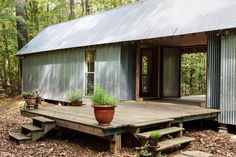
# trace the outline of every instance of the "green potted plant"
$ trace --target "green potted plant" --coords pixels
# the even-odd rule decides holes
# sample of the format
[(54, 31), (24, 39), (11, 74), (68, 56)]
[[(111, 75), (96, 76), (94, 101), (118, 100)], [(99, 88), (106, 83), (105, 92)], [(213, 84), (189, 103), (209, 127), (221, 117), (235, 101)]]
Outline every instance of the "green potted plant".
[(152, 157), (152, 153), (146, 148), (142, 148), (139, 152), (139, 156), (142, 157)]
[(95, 91), (91, 98), (93, 103), (92, 107), (94, 108), (94, 112), (96, 120), (98, 121), (99, 125), (110, 125), (110, 124), (114, 117), (116, 104), (118, 103), (118, 100), (108, 95), (107, 94), (102, 88), (97, 86), (95, 89)]
[(36, 105), (37, 93), (33, 90), (28, 92), (23, 92), (22, 95), (23, 98), (25, 99), (27, 106), (35, 106)]
[(76, 91), (72, 91), (67, 94), (67, 98), (70, 102), (72, 107), (73, 106), (81, 106), (83, 103), (82, 99), (83, 97), (83, 92), (80, 90)]
[(159, 139), (162, 135), (159, 131), (154, 131), (153, 133), (152, 131), (148, 139), (148, 143), (149, 147), (154, 148), (158, 147), (158, 143)]

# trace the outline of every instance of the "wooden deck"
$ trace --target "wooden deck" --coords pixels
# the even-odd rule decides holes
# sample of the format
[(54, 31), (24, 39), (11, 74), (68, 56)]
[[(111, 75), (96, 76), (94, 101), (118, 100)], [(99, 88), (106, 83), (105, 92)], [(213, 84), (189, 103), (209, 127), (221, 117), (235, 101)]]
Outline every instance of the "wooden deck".
[(21, 110), (21, 115), (30, 117), (37, 116), (43, 116), (55, 120), (57, 126), (59, 126), (71, 129), (90, 134), (101, 137), (108, 137), (112, 140), (117, 141), (117, 136), (119, 142), (120, 140), (119, 134), (129, 131), (132, 128), (158, 124), (173, 119), (172, 123), (176, 123), (194, 120), (212, 118), (216, 118), (219, 110), (212, 109), (208, 109), (197, 106), (181, 104), (172, 103), (168, 102), (152, 102), (143, 102), (139, 103), (135, 102), (121, 102), (116, 109), (115, 117), (110, 126), (102, 126), (98, 125), (96, 121), (94, 116), (93, 109), (90, 105), (84, 105), (80, 107), (62, 106), (52, 106), (39, 109), (35, 110)]

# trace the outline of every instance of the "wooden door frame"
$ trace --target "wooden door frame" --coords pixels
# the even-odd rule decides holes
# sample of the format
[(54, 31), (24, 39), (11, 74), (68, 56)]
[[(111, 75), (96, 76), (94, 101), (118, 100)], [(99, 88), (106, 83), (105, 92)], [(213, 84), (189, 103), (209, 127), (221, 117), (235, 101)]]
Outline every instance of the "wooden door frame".
[[(144, 98), (140, 97), (140, 85), (141, 83), (140, 84), (141, 78), (140, 80), (141, 74), (141, 49), (144, 48), (152, 48), (154, 49), (154, 53), (155, 53), (159, 52), (160, 46), (156, 45), (146, 45), (138, 43), (137, 45), (136, 58), (136, 84), (135, 95), (135, 99), (137, 102), (142, 101), (144, 100), (142, 99)], [(158, 100), (158, 96), (159, 92), (157, 87), (156, 87), (156, 91), (155, 96)], [(158, 86), (158, 80), (155, 85)], [(156, 57), (159, 57), (157, 53)], [(158, 68), (155, 69), (158, 71)], [(157, 66), (159, 66), (158, 63)], [(158, 79), (158, 77), (155, 78)], [(157, 60), (158, 62), (158, 59)]]

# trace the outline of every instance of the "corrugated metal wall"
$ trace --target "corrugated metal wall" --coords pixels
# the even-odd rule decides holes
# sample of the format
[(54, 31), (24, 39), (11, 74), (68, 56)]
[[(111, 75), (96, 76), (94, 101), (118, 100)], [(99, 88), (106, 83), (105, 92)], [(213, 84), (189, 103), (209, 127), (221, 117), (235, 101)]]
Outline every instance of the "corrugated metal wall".
[(121, 73), (122, 75), (120, 76), (121, 82), (120, 91), (120, 95), (123, 100), (128, 100), (132, 99), (133, 100), (135, 99), (136, 85), (136, 52), (137, 48), (135, 45), (125, 44), (126, 45), (122, 45), (121, 54)]
[(179, 97), (180, 93), (180, 88), (179, 84), (180, 80), (179, 74), (180, 66), (180, 49), (178, 48), (163, 48), (163, 91), (162, 96), (165, 97)]
[(220, 107), (221, 111), (220, 118), (220, 122), (223, 123), (236, 125), (236, 30), (231, 30), (228, 35), (226, 35), (222, 37), (221, 48), (221, 78), (220, 103)]
[[(23, 60), (22, 73), (23, 78), (22, 81), (22, 91), (28, 91), (34, 89), (39, 89), (43, 98), (51, 100), (66, 101), (66, 93), (70, 91), (70, 90), (83, 89), (85, 88), (85, 49), (75, 49), (73, 50), (64, 50), (59, 52), (49, 53), (44, 53), (24, 56)], [(135, 91), (135, 59), (136, 49), (128, 46), (121, 54), (121, 45), (110, 45), (106, 46), (96, 47), (95, 70), (95, 83), (101, 86), (110, 94), (120, 99), (134, 99)]]
[(208, 51), (207, 55), (208, 61), (207, 82), (208, 80), (207, 87), (208, 91), (207, 92), (207, 104), (208, 108), (214, 108), (219, 109), (220, 107), (220, 70), (221, 58), (220, 60), (221, 54), (221, 37), (216, 35), (216, 32), (210, 32), (212, 33), (208, 33)]
[(120, 74), (119, 76), (121, 69), (120, 63), (121, 57), (121, 46), (119, 45), (110, 45), (112, 46), (107, 46), (101, 47), (96, 49), (96, 54), (95, 73), (95, 84), (99, 85), (105, 89), (107, 91), (113, 96), (119, 98), (120, 98)]
[(22, 71), (23, 76), (22, 83), (23, 91), (28, 91), (34, 89), (38, 89), (41, 91), (41, 95), (46, 99), (57, 100), (63, 101), (66, 100), (66, 93), (71, 90), (79, 89), (83, 89), (84, 83), (84, 51), (81, 49), (77, 49), (75, 50), (71, 50), (52, 53), (46, 53), (42, 54), (25, 56), (23, 60)]

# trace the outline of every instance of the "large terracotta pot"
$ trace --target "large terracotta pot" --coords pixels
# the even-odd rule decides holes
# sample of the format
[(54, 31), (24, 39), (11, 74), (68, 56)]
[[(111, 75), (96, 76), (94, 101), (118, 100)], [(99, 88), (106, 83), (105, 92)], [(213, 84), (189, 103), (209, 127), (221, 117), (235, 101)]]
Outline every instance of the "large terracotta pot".
[(113, 105), (92, 105), (93, 109), (94, 107), (94, 112), (96, 120), (98, 121), (99, 125), (110, 125), (110, 124), (113, 119), (115, 111), (115, 107), (117, 106)]

